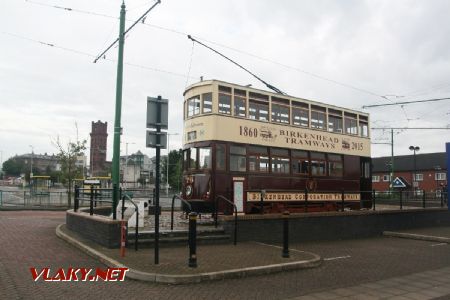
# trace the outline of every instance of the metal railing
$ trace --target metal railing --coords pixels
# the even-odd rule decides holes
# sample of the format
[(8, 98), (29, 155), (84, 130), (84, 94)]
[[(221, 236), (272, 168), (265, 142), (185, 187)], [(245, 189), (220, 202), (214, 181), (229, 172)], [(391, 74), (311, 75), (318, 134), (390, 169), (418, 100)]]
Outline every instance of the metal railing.
[(218, 225), (218, 200), (222, 200), (226, 202), (227, 203), (232, 205), (234, 209), (234, 245), (238, 244), (237, 243), (237, 208), (235, 204), (233, 202), (221, 195), (217, 195), (214, 202), (214, 216), (215, 226), (217, 229)]
[(122, 220), (124, 220), (125, 202), (127, 200), (132, 203), (135, 208), (136, 217), (135, 236), (135, 251), (138, 251), (139, 231), (139, 212), (137, 204), (136, 204), (128, 194), (124, 193), (122, 197), (122, 210), (121, 214)]
[[(174, 215), (174, 203), (175, 199), (177, 199), (181, 201), (181, 203), (185, 204), (189, 210), (188, 214), (189, 213), (192, 212), (192, 207), (190, 203), (186, 200), (177, 195), (175, 195), (172, 197), (171, 210), (171, 231), (173, 231)], [(156, 211), (159, 212), (159, 208), (158, 207)]]

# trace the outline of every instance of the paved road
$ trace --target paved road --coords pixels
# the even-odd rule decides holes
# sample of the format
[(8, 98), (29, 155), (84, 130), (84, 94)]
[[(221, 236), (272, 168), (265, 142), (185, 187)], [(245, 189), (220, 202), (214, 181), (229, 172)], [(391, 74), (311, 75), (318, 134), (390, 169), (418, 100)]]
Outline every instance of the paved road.
[[(448, 273), (450, 266), (450, 245), (421, 241), (383, 237), (371, 239), (346, 241), (313, 243), (291, 246), (294, 248), (314, 252), (326, 259), (320, 268), (296, 271), (263, 276), (228, 280), (194, 285), (176, 286), (151, 284), (129, 280), (122, 282), (86, 282), (52, 283), (40, 281), (33, 282), (29, 267), (50, 267), (54, 269), (61, 267), (102, 267), (102, 265), (56, 237), (55, 226), (64, 222), (65, 212), (10, 211), (0, 211), (0, 299), (54, 299), (63, 297), (69, 299), (95, 298), (106, 299), (135, 299), (139, 298), (154, 299), (278, 299), (295, 298), (305, 295), (310, 295), (300, 299), (320, 299), (331, 298), (335, 290), (346, 291), (358, 288), (360, 292), (370, 288), (366, 285), (403, 279), (406, 291), (411, 284), (419, 282), (421, 277), (426, 279)], [(428, 299), (432, 296), (419, 297), (413, 292), (411, 297), (398, 299)], [(385, 297), (395, 297), (395, 293), (386, 289)], [(429, 279), (423, 290), (434, 286)], [(165, 254), (162, 249), (161, 258)], [(408, 280), (414, 281), (409, 284)], [(448, 293), (450, 299), (450, 289)]]

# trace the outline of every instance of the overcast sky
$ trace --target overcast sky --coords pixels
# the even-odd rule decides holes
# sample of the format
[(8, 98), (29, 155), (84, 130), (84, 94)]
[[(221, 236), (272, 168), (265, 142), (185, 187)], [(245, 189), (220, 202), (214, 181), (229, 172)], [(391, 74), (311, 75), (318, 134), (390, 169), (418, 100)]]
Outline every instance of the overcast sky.
[[(234, 59), (268, 82), (290, 95), (360, 110), (362, 105), (450, 97), (450, 0), (411, 1), (373, 0), (308, 1), (230, 0), (225, 1), (197, 0), (183, 1), (163, 0), (149, 14), (144, 24), (137, 25), (126, 38), (122, 116), (123, 142), (128, 144), (128, 154), (139, 150), (152, 157), (155, 150), (145, 148), (146, 97), (161, 95), (169, 100), (169, 133), (180, 133), (170, 137), (170, 149), (181, 147), (183, 92), (186, 86), (199, 81), (200, 76), (264, 88), (256, 79), (212, 52), (188, 40), (185, 34), (190, 34)], [(16, 154), (30, 153), (32, 144), (35, 153), (57, 153), (52, 141), (59, 136), (63, 142), (74, 141), (78, 138), (88, 140), (92, 121), (108, 121), (108, 159), (112, 159), (117, 47), (108, 52), (106, 59), (93, 64), (93, 57), (103, 51), (118, 35), (118, 19), (121, 0), (2, 0), (0, 6), (0, 149), (3, 161)], [(372, 127), (448, 127), (450, 123), (450, 101), (368, 109)], [(421, 146), (421, 153), (445, 151), (445, 142), (450, 142), (450, 130), (406, 131), (396, 130), (394, 140), (396, 155), (410, 154), (409, 145)], [(152, 5), (155, 1), (127, 0), (127, 27)], [(372, 143), (390, 142), (390, 132), (372, 130)], [(372, 157), (390, 155), (390, 145), (372, 145)], [(59, 9), (51, 6), (65, 7), (73, 10)], [(120, 154), (125, 155), (124, 143)]]

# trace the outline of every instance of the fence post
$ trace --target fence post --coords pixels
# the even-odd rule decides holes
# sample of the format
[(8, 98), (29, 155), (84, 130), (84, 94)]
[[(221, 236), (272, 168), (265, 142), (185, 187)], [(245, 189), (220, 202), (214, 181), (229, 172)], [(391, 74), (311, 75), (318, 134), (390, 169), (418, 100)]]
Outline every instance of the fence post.
[(308, 212), (308, 191), (306, 187), (305, 190), (305, 212)]
[(74, 211), (77, 212), (79, 207), (79, 189), (78, 185), (75, 185), (74, 206)]
[(402, 190), (400, 190), (399, 193), (400, 206), (400, 210), (404, 209), (403, 208), (403, 202), (402, 195), (403, 197)]
[(196, 247), (196, 229), (197, 213), (193, 212), (189, 213), (189, 257), (188, 266), (194, 268), (198, 267), (197, 266)]
[(373, 210), (376, 210), (376, 191), (374, 190), (373, 189), (372, 194)]
[(426, 201), (425, 196), (425, 189), (421, 190), (423, 191), (422, 198), (422, 205), (425, 210), (426, 205), (425, 207), (425, 199)]
[(342, 189), (341, 194), (341, 211), (344, 212), (344, 205), (345, 207), (344, 200), (344, 189)]
[(93, 185), (91, 185), (90, 190), (90, 215), (93, 215), (93, 202), (94, 194)]
[(261, 190), (260, 195), (260, 213), (263, 214), (264, 214), (264, 198), (266, 194), (266, 191), (265, 190)]
[(283, 244), (282, 257), (284, 258), (288, 258), (290, 257), (289, 252), (289, 211), (284, 211), (282, 216), (283, 220)]
[(0, 206), (4, 205), (3, 204), (2, 201), (2, 193), (3, 193), (0, 189)]
[(126, 245), (127, 233), (126, 235), (127, 229), (127, 222), (122, 219), (121, 224), (121, 242), (120, 253), (121, 257), (125, 257), (125, 251)]
[(440, 199), (440, 201), (441, 209), (444, 205), (443, 200), (444, 198), (443, 191), (441, 188)]

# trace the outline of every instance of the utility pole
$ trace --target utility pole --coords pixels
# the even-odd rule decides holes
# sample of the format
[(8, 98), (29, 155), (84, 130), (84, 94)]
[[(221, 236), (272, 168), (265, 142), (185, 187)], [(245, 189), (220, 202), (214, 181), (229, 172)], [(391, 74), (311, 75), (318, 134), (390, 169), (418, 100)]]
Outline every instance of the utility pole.
[(112, 167), (113, 198), (113, 219), (116, 219), (116, 209), (119, 197), (119, 177), (120, 169), (119, 171), (120, 147), (121, 123), (122, 90), (123, 78), (123, 62), (124, 42), (125, 20), (125, 4), (126, 3), (122, 2), (120, 16), (118, 58), (116, 92), (115, 120), (114, 127), (113, 156)]

